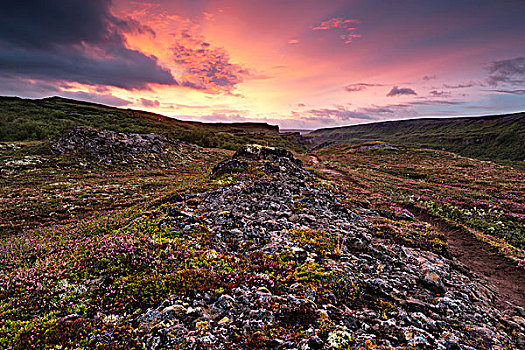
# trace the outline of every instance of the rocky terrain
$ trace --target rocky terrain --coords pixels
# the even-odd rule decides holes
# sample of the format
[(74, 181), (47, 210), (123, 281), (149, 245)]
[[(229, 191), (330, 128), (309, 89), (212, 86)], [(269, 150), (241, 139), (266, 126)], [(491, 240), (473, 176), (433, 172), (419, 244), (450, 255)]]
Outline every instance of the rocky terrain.
[[(439, 192), (437, 183), (452, 184), (462, 168), (478, 178), (477, 163), (425, 151), (418, 152), (375, 142), (349, 148), (325, 149), (299, 159), (286, 149), (249, 145), (241, 147), (236, 153), (207, 149), (158, 136), (75, 129), (49, 142), (56, 155), (27, 155), (26, 146), (11, 144), (2, 147), (2, 180), (15, 185), (2, 189), (4, 227), (12, 228), (2, 241), (0, 253), (0, 348), (13, 349), (334, 349), (517, 349), (525, 347), (525, 313), (519, 284), (524, 275), (509, 259), (491, 260), (470, 249), (486, 245), (471, 235), (469, 242), (443, 218), (435, 222), (423, 210), (430, 199), (445, 198), (458, 205), (467, 199), (452, 197), (446, 184)], [(520, 228), (519, 175), (510, 169), (488, 163), (482, 164), (485, 177), (508, 180), (496, 217), (509, 229)], [(35, 229), (26, 219), (18, 223), (24, 209), (40, 213), (31, 220), (47, 223)], [(79, 208), (92, 209), (93, 218), (71, 220)], [(508, 273), (519, 288), (506, 290), (510, 285), (500, 273), (488, 276), (491, 269)], [(497, 231), (493, 234), (506, 234), (520, 244), (519, 231)], [(486, 196), (479, 184), (466, 178), (478, 195)], [(407, 169), (407, 159), (425, 168), (425, 175), (417, 166)], [(470, 264), (469, 259), (486, 262), (482, 268)], [(466, 220), (462, 226), (466, 233), (472, 222)], [(423, 196), (431, 185), (434, 197)], [(513, 211), (504, 217), (507, 204)], [(51, 219), (60, 215), (68, 222)]]
[(120, 133), (109, 130), (100, 130), (89, 128), (75, 128), (66, 132), (58, 134), (50, 141), (50, 149), (55, 154), (66, 154), (90, 158), (106, 164), (115, 163), (124, 163), (131, 162), (139, 158), (163, 158), (169, 161), (176, 157), (181, 158), (187, 151), (189, 144), (176, 140), (169, 139), (163, 135), (152, 134)]
[[(371, 224), (358, 215), (359, 208), (349, 208), (342, 194), (318, 184), (293, 156), (285, 150), (249, 146), (241, 149), (233, 158), (216, 166), (213, 173), (223, 175), (227, 172), (247, 172), (243, 179), (210, 191), (177, 196), (164, 209), (167, 217), (158, 224), (166, 235), (183, 236), (199, 248), (199, 238), (204, 233), (208, 235), (207, 256), (212, 263), (218, 256), (240, 262), (248, 256), (258, 256), (263, 267), (260, 271), (245, 271), (249, 278), (237, 276), (225, 282), (229, 289), (203, 291), (171, 296), (154, 308), (149, 309), (135, 319), (140, 341), (144, 347), (154, 349), (180, 347), (194, 349), (266, 348), (289, 349), (404, 348), (471, 349), (486, 348), (499, 349), (524, 347), (525, 313), (521, 307), (503, 313), (492, 306), (496, 291), (484, 280), (469, 272), (468, 268), (449, 258), (446, 251), (440, 254), (400, 245), (374, 231)], [(104, 345), (105, 334), (94, 341)]]

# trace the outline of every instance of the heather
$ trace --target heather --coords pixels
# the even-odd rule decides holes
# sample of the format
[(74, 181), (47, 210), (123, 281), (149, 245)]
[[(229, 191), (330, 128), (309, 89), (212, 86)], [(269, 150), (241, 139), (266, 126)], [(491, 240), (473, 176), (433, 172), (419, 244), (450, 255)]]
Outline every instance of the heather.
[[(88, 166), (51, 172), (61, 162), (72, 161), (67, 155), (43, 157), (40, 163), (12, 165), (4, 176), (18, 183), (10, 191), (14, 191), (30, 177), (35, 181), (23, 191), (33, 195), (16, 197), (34, 209), (46, 203), (38, 214), (43, 218), (62, 207), (61, 202), (32, 202), (42, 188), (51, 198), (96, 187), (97, 181), (112, 179), (113, 186), (84, 194), (86, 213), (75, 212), (37, 225), (22, 220), (2, 238), (0, 281), (0, 348), (160, 349), (174, 348), (259, 349), (351, 349), (428, 348), (461, 346), (473, 348), (510, 347), (523, 343), (518, 306), (500, 309), (497, 287), (479, 278), (449, 254), (446, 235), (430, 224), (417, 218), (417, 209), (427, 209), (436, 215), (443, 215), (423, 201), (447, 196), (451, 189), (437, 191), (435, 196), (423, 198), (424, 189), (458, 174), (452, 164), (473, 173), (483, 164), (487, 176), (505, 177), (508, 190), (520, 191), (517, 175), (513, 183), (513, 169), (452, 156), (447, 153), (400, 149), (360, 151), (329, 149), (302, 157), (313, 166), (304, 168), (291, 152), (250, 146), (240, 150), (229, 160), (229, 153), (186, 145), (187, 161), (173, 162), (163, 171), (148, 168), (138, 157), (135, 166), (109, 165), (86, 158)], [(4, 152), (7, 161), (24, 156), (23, 148)], [(49, 176), (58, 176), (64, 187), (49, 187)], [(102, 200), (106, 196), (122, 202), (122, 208)], [(9, 200), (18, 192), (7, 192), (2, 198)], [(469, 231), (468, 222), (455, 223)], [(504, 202), (497, 197), (489, 203)]]
[(489, 243), (522, 266), (525, 261), (525, 186), (522, 170), (488, 161), (481, 161), (446, 152), (400, 147), (393, 149), (383, 149), (359, 150), (359, 146), (347, 146), (339, 145), (316, 152), (325, 167), (336, 170), (335, 176), (347, 184), (346, 189), (351, 200), (366, 207), (387, 210), (385, 217), (372, 219), (384, 230), (388, 230), (403, 238), (411, 228), (400, 228), (391, 222), (391, 217), (405, 215), (412, 216), (421, 212), (440, 218), (452, 227), (466, 231), (478, 238)]

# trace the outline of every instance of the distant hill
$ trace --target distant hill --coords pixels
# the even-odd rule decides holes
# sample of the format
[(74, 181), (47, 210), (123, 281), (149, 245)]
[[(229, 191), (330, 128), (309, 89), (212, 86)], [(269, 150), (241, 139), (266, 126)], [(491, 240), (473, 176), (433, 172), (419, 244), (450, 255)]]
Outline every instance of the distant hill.
[(278, 126), (271, 125), (264, 123), (207, 123), (183, 121), (153, 113), (136, 110), (116, 108), (98, 104), (57, 97), (38, 99), (24, 99), (16, 97), (0, 97), (0, 141), (30, 141), (47, 140), (59, 133), (75, 127), (87, 127), (111, 130), (119, 132), (148, 133), (162, 134), (174, 138), (194, 143), (206, 147), (217, 147), (231, 149), (236, 149), (241, 145), (248, 143), (255, 143), (287, 147), (297, 150), (301, 148), (290, 141), (290, 136), (280, 134)]
[(418, 119), (382, 122), (317, 130), (303, 136), (316, 146), (328, 143), (343, 143), (356, 144), (364, 142), (378, 140), (394, 144), (451, 151), (465, 156), (483, 159), (521, 161), (525, 161), (525, 112), (515, 114), (475, 117)]

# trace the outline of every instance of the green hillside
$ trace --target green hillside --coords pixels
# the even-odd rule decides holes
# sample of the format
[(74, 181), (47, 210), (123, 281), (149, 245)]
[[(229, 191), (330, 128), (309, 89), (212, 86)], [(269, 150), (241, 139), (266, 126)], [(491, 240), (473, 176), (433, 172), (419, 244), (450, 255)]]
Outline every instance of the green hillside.
[(525, 112), (513, 114), (477, 117), (417, 119), (412, 120), (392, 121), (343, 127), (322, 129), (313, 132), (305, 136), (315, 145), (320, 145), (324, 143), (345, 143), (356, 144), (368, 141), (379, 140), (394, 144), (451, 151), (466, 156), (484, 159), (521, 161), (525, 160)]
[(286, 139), (287, 135), (279, 134), (279, 127), (261, 123), (203, 123), (178, 120), (157, 114), (136, 110), (116, 108), (97, 104), (56, 97), (35, 100), (12, 97), (0, 97), (0, 141), (40, 141), (47, 140), (59, 133), (75, 127), (90, 127), (98, 129), (107, 129), (119, 132), (152, 133), (161, 134), (207, 147), (217, 147), (229, 149), (235, 149), (246, 143), (257, 143), (267, 145), (281, 146), (299, 150), (297, 146)]

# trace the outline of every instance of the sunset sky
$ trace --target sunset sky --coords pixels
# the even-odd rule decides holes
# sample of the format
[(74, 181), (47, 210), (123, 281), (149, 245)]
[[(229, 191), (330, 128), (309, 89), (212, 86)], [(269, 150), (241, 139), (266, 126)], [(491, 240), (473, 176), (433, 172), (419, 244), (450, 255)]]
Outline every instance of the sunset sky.
[(186, 120), (217, 121), (265, 121), (286, 128), (317, 128), (416, 117), (497, 114), (525, 110), (525, 0), (433, 0), (344, 0), (186, 0), (125, 1), (119, 0), (5, 0), (0, 3), (0, 95), (40, 98), (56, 95), (122, 107), (146, 110)]

